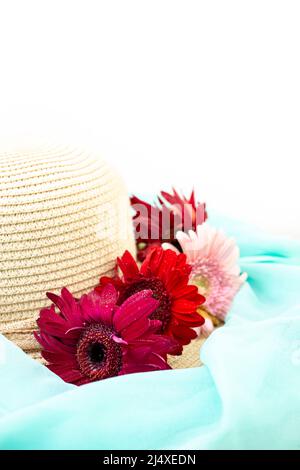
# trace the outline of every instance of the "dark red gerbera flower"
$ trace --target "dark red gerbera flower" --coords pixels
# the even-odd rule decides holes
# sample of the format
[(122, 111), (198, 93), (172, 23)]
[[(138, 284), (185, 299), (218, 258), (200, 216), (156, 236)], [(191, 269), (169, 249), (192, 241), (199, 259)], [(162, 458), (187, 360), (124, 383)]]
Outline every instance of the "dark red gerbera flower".
[[(40, 331), (35, 333), (35, 337), (42, 347), (42, 356), (48, 362), (47, 367), (61, 377), (65, 381), (78, 385), (119, 375), (138, 372), (169, 369), (166, 359), (167, 354), (171, 352), (178, 344), (171, 338), (158, 334), (162, 324), (156, 320), (150, 320), (149, 316), (156, 310), (159, 302), (152, 297), (152, 291), (143, 290), (130, 297), (120, 306), (116, 305), (118, 295), (116, 290), (111, 284), (102, 289), (100, 294), (95, 291), (76, 300), (66, 288), (62, 289), (60, 297), (50, 293), (46, 294), (54, 303), (51, 307), (42, 309), (37, 323)], [(55, 310), (55, 305), (59, 308), (59, 314)]]
[(161, 333), (173, 337), (178, 343), (178, 349), (172, 353), (178, 355), (182, 353), (182, 346), (190, 343), (197, 335), (193, 328), (201, 326), (204, 322), (203, 317), (197, 312), (197, 308), (205, 302), (205, 298), (199, 294), (196, 286), (189, 284), (189, 276), (192, 268), (186, 263), (186, 254), (177, 254), (171, 250), (163, 250), (160, 246), (150, 251), (140, 269), (130, 253), (126, 251), (122, 257), (118, 259), (118, 266), (124, 275), (114, 278), (104, 277), (100, 278), (100, 285), (95, 289), (101, 292), (104, 285), (113, 283), (119, 292), (118, 303), (122, 304), (130, 296), (146, 289), (150, 289), (155, 299), (159, 302), (157, 308), (151, 313), (150, 318), (161, 321)]
[(173, 195), (163, 191), (162, 190), (158, 199), (159, 204), (152, 205), (134, 196), (131, 197), (131, 204), (136, 213), (133, 218), (137, 245), (138, 257), (138, 261), (143, 261), (150, 249), (154, 246), (161, 246), (163, 242), (171, 243), (178, 248), (180, 248), (175, 237), (178, 230), (188, 233), (189, 229), (195, 231), (197, 226), (203, 223), (207, 218), (206, 206), (205, 203), (196, 203), (194, 191), (192, 191), (190, 198), (182, 197), (173, 188)]

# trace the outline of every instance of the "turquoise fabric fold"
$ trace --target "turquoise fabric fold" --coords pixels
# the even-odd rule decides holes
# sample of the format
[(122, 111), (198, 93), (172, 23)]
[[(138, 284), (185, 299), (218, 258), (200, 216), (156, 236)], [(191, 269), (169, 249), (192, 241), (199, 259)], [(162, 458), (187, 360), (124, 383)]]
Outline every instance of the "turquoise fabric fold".
[(206, 342), (201, 351), (201, 358), (205, 365), (199, 368), (128, 375), (78, 387), (66, 383), (26, 355), (4, 337), (0, 335), (0, 449), (242, 449), (300, 449), (300, 242), (268, 236), (257, 229), (211, 214), (209, 223), (221, 227), (238, 242), (241, 252), (241, 268), (248, 273), (248, 280), (236, 297), (225, 326), (214, 332)]

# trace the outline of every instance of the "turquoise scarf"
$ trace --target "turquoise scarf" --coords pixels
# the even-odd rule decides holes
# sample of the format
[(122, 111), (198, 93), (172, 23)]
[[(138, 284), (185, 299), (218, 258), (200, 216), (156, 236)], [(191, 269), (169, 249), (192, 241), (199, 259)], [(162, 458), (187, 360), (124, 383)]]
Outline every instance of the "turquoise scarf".
[(201, 358), (205, 365), (199, 368), (128, 375), (78, 387), (66, 383), (26, 355), (12, 343), (0, 335), (0, 449), (228, 449), (300, 449), (300, 242), (269, 237), (250, 227), (216, 216), (210, 216), (210, 223), (224, 228), (228, 235), (235, 237), (241, 249), (241, 268), (248, 273), (248, 281), (237, 295), (225, 326), (214, 332), (202, 347)]

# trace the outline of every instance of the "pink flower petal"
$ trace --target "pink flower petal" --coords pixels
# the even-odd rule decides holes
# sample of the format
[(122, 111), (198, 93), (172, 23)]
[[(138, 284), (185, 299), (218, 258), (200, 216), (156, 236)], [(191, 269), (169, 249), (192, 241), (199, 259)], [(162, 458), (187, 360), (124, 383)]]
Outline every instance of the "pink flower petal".
[(173, 245), (170, 243), (163, 243), (162, 246), (163, 249), (166, 250), (171, 250), (175, 252), (177, 254), (179, 254), (180, 253), (178, 249)]
[(83, 377), (80, 371), (76, 369), (70, 369), (68, 365), (68, 364), (61, 366), (60, 366), (56, 364), (48, 364), (47, 366), (49, 370), (50, 370), (61, 377), (65, 382), (72, 383), (76, 384), (76, 383), (82, 381)]
[(176, 236), (184, 252), (187, 256), (187, 261), (192, 265), (191, 279), (197, 286), (206, 299), (204, 305), (209, 312), (220, 319), (224, 319), (229, 311), (234, 297), (245, 280), (245, 276), (240, 273), (240, 269), (238, 264), (239, 254), (239, 250), (234, 240), (227, 237), (222, 231), (210, 226), (206, 221), (204, 224), (198, 226), (196, 232), (190, 230), (188, 234), (179, 231)]
[(117, 299), (117, 292), (112, 284), (108, 284), (102, 288), (100, 293), (94, 290), (88, 294), (83, 296), (80, 300), (80, 304), (83, 315), (86, 321), (91, 322), (99, 322), (101, 321), (111, 326), (113, 313), (116, 305)]
[[(78, 385), (124, 373), (167, 369), (166, 356), (173, 351), (175, 341), (170, 337), (163, 336), (156, 333), (161, 326), (160, 321), (148, 319), (150, 315), (156, 310), (159, 302), (153, 298), (151, 290), (146, 290), (136, 293), (125, 301), (121, 306), (116, 306), (117, 294), (115, 288), (111, 285), (107, 285), (99, 292), (94, 291), (76, 300), (67, 289), (63, 289), (60, 297), (49, 293), (49, 297), (60, 310), (60, 314), (56, 313), (54, 305), (47, 309), (42, 309), (38, 320), (39, 332), (34, 333), (36, 339), (42, 347), (42, 355), (48, 363), (47, 367), (67, 382)], [(95, 364), (90, 347), (96, 345), (104, 345), (111, 352)]]
[(200, 334), (206, 338), (208, 338), (213, 331), (214, 330), (214, 326), (212, 320), (206, 317), (205, 322), (201, 327), (200, 330)]
[(125, 328), (122, 331), (122, 335), (126, 340), (128, 342), (140, 337), (145, 333), (149, 331), (150, 327), (150, 320), (146, 317), (143, 316), (130, 324)]
[(120, 332), (129, 325), (137, 320), (142, 317), (148, 317), (154, 312), (158, 305), (158, 301), (155, 300), (152, 296), (152, 291), (141, 291), (129, 298), (120, 306), (114, 315), (113, 320), (113, 324), (117, 331)]
[(73, 326), (77, 326), (82, 324), (82, 319), (79, 306), (77, 302), (67, 288), (63, 288), (61, 292), (61, 296), (51, 293), (47, 293), (47, 297), (57, 306), (61, 314), (68, 322), (73, 324)]

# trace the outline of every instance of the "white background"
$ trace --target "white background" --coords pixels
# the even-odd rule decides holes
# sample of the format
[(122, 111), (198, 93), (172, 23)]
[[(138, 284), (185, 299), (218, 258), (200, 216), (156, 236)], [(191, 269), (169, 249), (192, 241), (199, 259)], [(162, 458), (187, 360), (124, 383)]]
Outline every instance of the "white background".
[(200, 198), (219, 211), (260, 225), (270, 231), (300, 238), (299, 140), (300, 118), (300, 1), (258, 1), (124, 0), (120, 1), (10, 0), (0, 2), (0, 146), (5, 147), (26, 140), (48, 139), (66, 141), (73, 145), (84, 145), (98, 150), (121, 171), (131, 191), (155, 192), (161, 188), (168, 189), (172, 184), (187, 191), (194, 185)]

